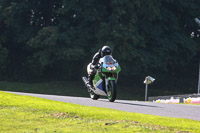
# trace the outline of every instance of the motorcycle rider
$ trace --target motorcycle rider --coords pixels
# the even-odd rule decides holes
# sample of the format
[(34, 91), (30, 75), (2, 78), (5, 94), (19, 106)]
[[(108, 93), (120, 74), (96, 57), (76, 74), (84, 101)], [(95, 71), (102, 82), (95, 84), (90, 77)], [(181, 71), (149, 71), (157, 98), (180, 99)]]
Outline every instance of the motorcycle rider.
[(97, 70), (99, 66), (98, 65), (99, 59), (105, 56), (106, 55), (111, 55), (112, 53), (112, 51), (110, 47), (108, 46), (103, 46), (102, 48), (98, 50), (98, 51), (93, 57), (92, 61), (88, 66), (90, 70), (90, 72), (88, 72), (88, 82), (89, 80), (88, 85), (92, 87), (93, 87), (92, 81), (93, 81), (96, 71), (96, 68)]

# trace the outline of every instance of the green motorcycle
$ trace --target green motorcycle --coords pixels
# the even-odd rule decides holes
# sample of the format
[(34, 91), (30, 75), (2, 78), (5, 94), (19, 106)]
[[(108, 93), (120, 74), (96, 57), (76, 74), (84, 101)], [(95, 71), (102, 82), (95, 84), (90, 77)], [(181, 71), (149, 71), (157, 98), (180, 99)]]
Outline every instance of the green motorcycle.
[[(92, 99), (95, 100), (99, 99), (100, 96), (107, 96), (107, 97), (110, 102), (114, 102), (116, 98), (117, 94), (116, 85), (118, 78), (119, 73), (121, 70), (121, 69), (117, 61), (110, 55), (107, 55), (105, 56), (99, 60), (99, 64), (98, 62), (99, 67), (96, 71), (96, 73), (93, 82), (93, 87), (89, 86), (87, 86), (88, 82), (89, 82), (87, 78), (86, 77), (82, 77), (83, 80), (88, 89), (89, 94)], [(90, 66), (92, 64), (89, 64), (87, 68), (88, 73), (91, 71)]]

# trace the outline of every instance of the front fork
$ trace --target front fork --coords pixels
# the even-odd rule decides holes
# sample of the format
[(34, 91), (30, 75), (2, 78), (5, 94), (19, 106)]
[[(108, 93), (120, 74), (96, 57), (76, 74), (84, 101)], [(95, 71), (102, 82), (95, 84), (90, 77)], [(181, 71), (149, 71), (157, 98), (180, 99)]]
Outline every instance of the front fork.
[(106, 77), (105, 82), (106, 90), (107, 92), (110, 91), (109, 82), (109, 80), (115, 80), (116, 83), (116, 81), (115, 77)]

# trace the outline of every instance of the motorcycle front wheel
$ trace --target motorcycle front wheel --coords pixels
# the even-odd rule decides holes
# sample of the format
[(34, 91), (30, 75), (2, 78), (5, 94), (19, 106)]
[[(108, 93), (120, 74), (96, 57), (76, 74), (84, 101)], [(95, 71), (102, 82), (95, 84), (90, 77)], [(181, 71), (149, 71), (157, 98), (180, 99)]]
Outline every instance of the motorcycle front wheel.
[(114, 102), (116, 98), (117, 93), (116, 90), (116, 85), (115, 80), (109, 80), (108, 82), (108, 86), (107, 95), (108, 99), (110, 102)]

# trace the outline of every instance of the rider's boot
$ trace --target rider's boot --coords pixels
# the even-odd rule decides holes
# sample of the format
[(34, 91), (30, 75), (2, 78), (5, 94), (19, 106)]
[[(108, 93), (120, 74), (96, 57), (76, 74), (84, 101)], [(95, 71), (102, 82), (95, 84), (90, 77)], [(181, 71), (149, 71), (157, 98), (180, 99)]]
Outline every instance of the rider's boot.
[(88, 86), (92, 87), (93, 89), (93, 83), (92, 82), (94, 78), (94, 74), (90, 74), (88, 75), (88, 79), (89, 83), (88, 81)]

